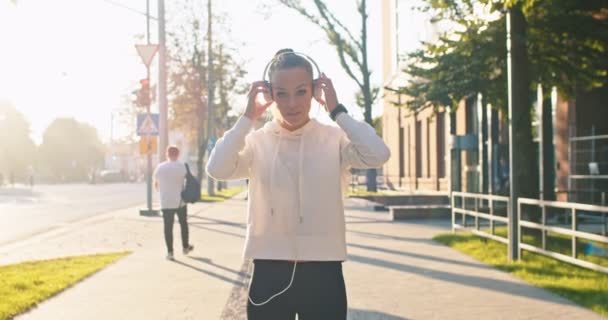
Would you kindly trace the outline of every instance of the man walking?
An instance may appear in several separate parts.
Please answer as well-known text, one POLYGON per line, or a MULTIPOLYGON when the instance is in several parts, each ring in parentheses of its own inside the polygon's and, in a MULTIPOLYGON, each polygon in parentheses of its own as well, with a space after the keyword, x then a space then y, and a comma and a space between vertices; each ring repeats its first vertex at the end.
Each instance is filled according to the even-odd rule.
POLYGON ((187 205, 181 198, 181 191, 182 191, 186 174, 186 165, 178 160, 180 153, 179 149, 175 146, 169 146, 166 153, 168 160, 158 165, 154 174, 156 191, 160 191, 161 212, 162 211, 164 223, 164 236, 168 252, 167 257, 168 260, 174 260, 173 241, 173 233, 174 215, 177 214, 180 225, 183 254, 187 254, 195 248, 189 244, 189 233, 187 221, 187 205))

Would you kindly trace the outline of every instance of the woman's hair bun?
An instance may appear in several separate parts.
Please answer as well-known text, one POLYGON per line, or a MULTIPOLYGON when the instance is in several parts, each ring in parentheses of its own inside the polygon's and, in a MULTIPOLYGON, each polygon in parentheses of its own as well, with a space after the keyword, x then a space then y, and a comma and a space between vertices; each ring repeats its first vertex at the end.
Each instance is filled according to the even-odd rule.
POLYGON ((286 53, 294 53, 294 50, 290 48, 279 49, 275 54, 275 57, 279 57, 278 56, 283 54, 286 53))

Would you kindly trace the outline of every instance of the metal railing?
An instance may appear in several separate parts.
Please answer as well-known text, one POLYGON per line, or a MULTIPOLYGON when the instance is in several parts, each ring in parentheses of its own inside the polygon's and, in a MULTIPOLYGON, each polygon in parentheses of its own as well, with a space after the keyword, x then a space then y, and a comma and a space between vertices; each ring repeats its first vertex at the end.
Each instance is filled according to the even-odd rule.
POLYGON ((568 202, 545 201, 535 199, 519 198, 517 205, 518 219, 519 223, 518 228, 518 242, 519 254, 521 257, 521 250, 526 250, 551 257, 556 259, 604 273, 608 273, 608 267, 603 266, 577 258, 578 254, 577 243, 578 239, 583 239, 608 244, 608 238, 605 234, 606 230, 606 214, 608 214, 608 207, 568 202), (565 254, 547 250, 547 232, 569 236, 571 237, 571 252, 570 256, 565 254), (576 215, 583 212, 587 215, 592 214, 596 215, 603 220, 603 235, 593 233, 579 230, 579 217, 576 215), (547 208, 555 208, 569 210, 569 216, 570 224, 569 228, 547 225, 547 208), (541 247, 539 247, 523 242, 522 227, 541 231, 541 247), (541 211, 540 223, 526 220, 522 220, 522 205, 530 205, 539 207, 541 211))
POLYGON ((507 244, 509 239, 496 234, 495 231, 496 222, 508 224, 508 220, 506 213, 509 209, 509 197, 502 196, 481 194, 461 192, 451 192, 451 199, 452 230, 461 229, 468 229, 474 234, 484 237, 507 244), (489 233, 480 230, 482 223, 479 219, 484 219, 489 221, 489 233), (495 204, 501 204, 506 211, 504 216, 497 215, 495 204), (467 215, 474 218, 473 229, 470 229, 467 224, 467 215), (467 205, 468 201, 473 199, 473 206, 472 211, 467 205), (461 224, 457 223, 456 213, 462 215, 461 220, 461 224))

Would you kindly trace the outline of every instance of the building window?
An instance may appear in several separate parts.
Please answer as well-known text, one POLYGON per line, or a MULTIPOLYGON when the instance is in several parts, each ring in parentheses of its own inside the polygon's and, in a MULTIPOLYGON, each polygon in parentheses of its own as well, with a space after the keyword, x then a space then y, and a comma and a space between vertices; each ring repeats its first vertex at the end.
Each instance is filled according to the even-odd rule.
POLYGON ((404 155, 404 128, 400 126, 399 131, 399 178, 403 178, 405 174, 404 169, 404 160, 405 162, 404 155))
POLYGON ((431 156, 430 152, 431 146, 431 138, 430 134, 431 120, 431 116, 426 119, 426 149, 426 177, 430 178, 431 176, 431 156))
POLYGON ((446 147, 445 140, 445 119, 446 113, 440 113, 436 115, 437 123, 436 121, 437 127, 437 173, 439 178, 445 178, 446 176, 445 145, 446 147))
POLYGON ((422 122, 420 121, 416 121, 415 134, 415 145, 416 167, 416 177, 418 178, 422 177, 422 149, 421 151, 422 143, 421 135, 422 127, 422 122))
POLYGON ((406 149, 408 153, 407 154, 407 167, 406 165, 407 171, 407 177, 411 177, 412 176, 411 171, 411 163, 408 161, 411 160, 411 154, 410 156, 411 150, 411 129, 409 123, 407 126, 407 149, 406 149))

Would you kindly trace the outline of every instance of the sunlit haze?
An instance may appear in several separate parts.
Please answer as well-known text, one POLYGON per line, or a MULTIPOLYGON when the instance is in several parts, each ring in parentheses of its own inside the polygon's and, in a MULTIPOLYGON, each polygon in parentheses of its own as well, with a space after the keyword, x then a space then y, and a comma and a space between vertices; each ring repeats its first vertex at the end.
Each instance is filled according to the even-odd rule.
MULTIPOLYGON (((109 1, 99 0, 60 0, 54 1, 32 0, 9 1, 5 0, 0 3, 0 39, 2 46, 0 53, 0 101, 11 104, 24 114, 30 123, 34 141, 40 144, 43 131, 54 118, 61 117, 72 117, 95 126, 104 142, 110 139, 112 113, 122 108, 130 107, 131 91, 137 87, 139 79, 145 78, 145 69, 133 45, 145 42, 146 17, 122 6, 145 12, 147 4, 142 0, 109 1)), ((261 1, 230 0, 214 2, 215 12, 226 16, 231 30, 229 42, 245 44, 239 48, 240 59, 245 60, 246 81, 258 80, 268 59, 280 48, 288 47, 305 52, 315 58, 323 71, 333 79, 341 101, 349 107, 355 117, 362 118, 362 114, 354 104, 355 84, 341 68, 334 48, 329 45, 320 29, 290 10, 273 4, 271 14, 263 15, 262 4, 272 4, 273 0, 261 1)), ((370 1, 369 50, 374 85, 381 86, 380 35, 380 2, 370 1)), ((358 34, 360 26, 354 2, 333 0, 329 5, 352 6, 352 10, 341 10, 340 15, 353 30, 353 34, 358 34)), ((114 138, 132 134, 114 118, 114 138)), ((151 42, 156 43, 158 27, 155 20, 151 20, 151 42)), ((244 106, 244 98, 235 99, 234 109, 241 110, 244 106)), ((152 82, 157 82, 156 57, 152 67, 152 82)), ((151 15, 157 16, 156 1, 150 1, 151 15)), ((176 25, 180 21, 167 21, 167 29, 176 25)), ((167 12, 171 11, 173 3, 169 1, 165 3, 167 12)), ((374 114, 381 112, 380 104, 376 102, 374 114)), ((200 7, 205 7, 207 1, 200 1, 200 7)), ((206 21, 206 11, 202 11, 203 21, 206 21)))

